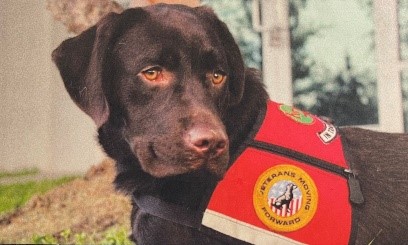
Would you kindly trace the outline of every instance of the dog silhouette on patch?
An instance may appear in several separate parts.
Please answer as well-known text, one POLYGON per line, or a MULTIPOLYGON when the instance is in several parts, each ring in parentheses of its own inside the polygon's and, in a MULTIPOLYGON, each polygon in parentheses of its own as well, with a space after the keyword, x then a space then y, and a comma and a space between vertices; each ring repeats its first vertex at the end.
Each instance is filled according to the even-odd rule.
POLYGON ((283 206, 287 206, 286 207, 287 212, 291 212, 290 211, 289 205, 293 198, 293 192, 297 187, 297 186, 291 183, 286 186, 286 191, 281 195, 273 202, 272 206, 280 210, 281 210, 283 206))

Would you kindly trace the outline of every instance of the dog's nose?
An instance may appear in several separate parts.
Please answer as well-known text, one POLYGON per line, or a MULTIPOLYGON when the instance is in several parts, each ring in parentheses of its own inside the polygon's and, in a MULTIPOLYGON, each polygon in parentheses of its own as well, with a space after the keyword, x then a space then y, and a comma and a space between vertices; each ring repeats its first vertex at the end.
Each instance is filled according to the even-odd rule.
POLYGON ((196 152, 200 154, 211 154, 212 156, 216 156, 220 155, 225 152, 228 146, 228 140, 226 135, 223 131, 211 129, 207 127, 203 126, 196 126, 188 131, 186 137, 186 144, 192 149, 196 152))

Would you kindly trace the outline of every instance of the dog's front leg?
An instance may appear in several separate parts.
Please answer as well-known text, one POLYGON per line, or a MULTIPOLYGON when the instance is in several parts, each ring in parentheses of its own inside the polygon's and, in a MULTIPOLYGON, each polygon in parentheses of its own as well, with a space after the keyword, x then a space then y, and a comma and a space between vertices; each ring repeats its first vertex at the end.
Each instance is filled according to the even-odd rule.
POLYGON ((143 212, 134 204, 131 217, 133 241, 138 245, 155 245, 159 244, 190 245, 220 245, 224 243, 214 239, 195 229, 177 224, 143 212))

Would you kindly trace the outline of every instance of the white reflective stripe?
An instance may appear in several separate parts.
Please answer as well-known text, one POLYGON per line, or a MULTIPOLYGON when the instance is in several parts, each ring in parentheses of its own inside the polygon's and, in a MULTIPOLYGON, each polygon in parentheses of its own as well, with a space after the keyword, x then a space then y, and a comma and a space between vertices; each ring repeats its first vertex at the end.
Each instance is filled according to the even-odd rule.
POLYGON ((304 244, 297 241, 291 239, 269 231, 260 228, 244 222, 234 219, 230 217, 214 211, 207 209, 204 214, 202 222, 203 225, 210 228, 229 236, 233 237, 246 242, 258 245, 274 245, 272 244, 281 245, 304 244))

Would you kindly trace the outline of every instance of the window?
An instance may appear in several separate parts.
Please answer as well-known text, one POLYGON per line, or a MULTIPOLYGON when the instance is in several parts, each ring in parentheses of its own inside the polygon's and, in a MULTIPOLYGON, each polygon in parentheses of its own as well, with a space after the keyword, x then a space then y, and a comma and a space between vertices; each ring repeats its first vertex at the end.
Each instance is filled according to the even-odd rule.
POLYGON ((408 56, 408 0, 399 0, 398 5, 398 18, 399 30, 400 52, 401 66, 403 70, 401 72, 401 83, 403 100, 404 120, 404 124, 405 132, 408 132, 408 70, 407 66, 408 56))
POLYGON ((300 1, 291 1, 289 15, 291 20, 290 33, 291 39, 293 102, 298 107, 318 115, 323 115, 332 119, 339 125, 367 125, 378 124, 377 87, 374 47, 374 27, 371 6, 363 1, 349 0, 329 0, 325 1, 313 0, 308 0, 305 4, 300 1))
POLYGON ((404 124, 405 132, 408 132, 408 71, 406 70, 404 70, 401 74, 402 89, 403 95, 403 100, 404 118, 404 124))
POLYGON ((249 0, 233 1, 207 1, 234 32, 240 44, 244 43, 244 54, 255 57, 255 66, 262 64, 263 75, 268 92, 273 100, 285 103, 291 103, 317 114, 329 116, 339 125, 356 125, 389 132, 403 132, 405 119, 405 130, 408 131, 408 64, 406 60, 408 56, 408 0, 249 0), (254 30, 261 33, 261 43, 257 38, 257 34, 247 28, 251 22, 254 30), (258 46, 262 46, 262 51, 258 51, 258 46), (258 57, 262 58, 260 63, 258 57))

